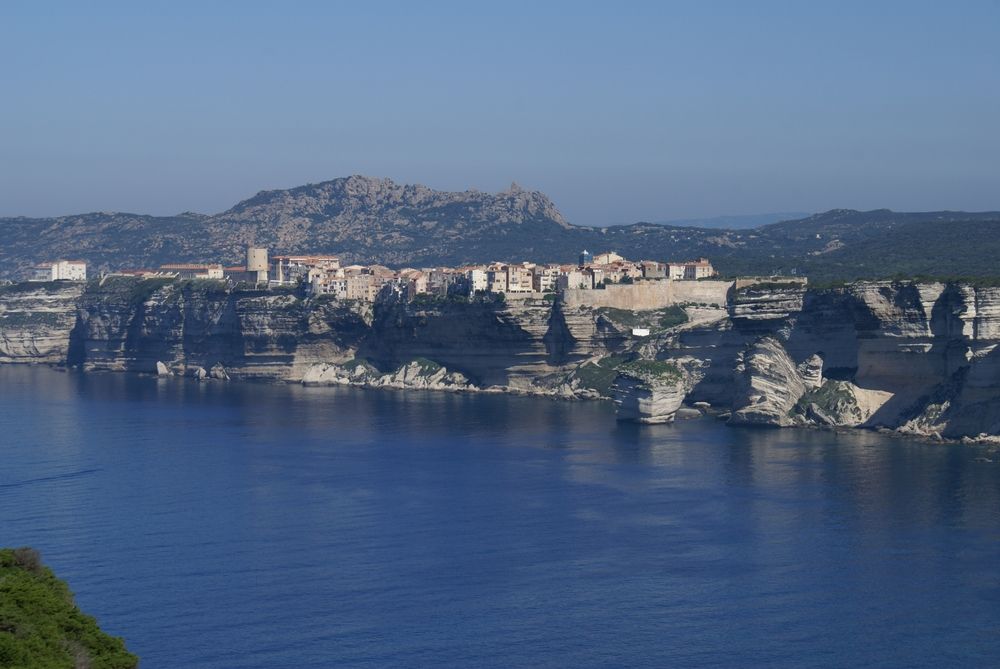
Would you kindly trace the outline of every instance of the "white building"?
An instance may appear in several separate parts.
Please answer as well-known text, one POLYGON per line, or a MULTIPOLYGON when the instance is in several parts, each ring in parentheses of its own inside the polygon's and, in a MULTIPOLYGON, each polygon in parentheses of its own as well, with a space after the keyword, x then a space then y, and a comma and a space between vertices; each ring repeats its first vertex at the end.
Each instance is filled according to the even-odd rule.
POLYGON ((489 284, 487 271, 479 268, 468 269, 465 275, 469 286, 470 295, 478 292, 483 292, 487 291, 489 284))
POLYGON ((314 294, 324 294, 331 295, 338 300, 343 300, 347 299, 348 291, 348 279, 344 277, 338 277, 330 278, 326 275, 316 275, 311 278, 310 282, 311 292, 314 294))
POLYGON ((275 276, 274 281, 280 284, 295 283, 301 280, 309 280, 311 269, 320 269, 327 273, 340 269, 340 261, 338 256, 316 255, 285 255, 283 256, 274 256, 272 260, 275 276))
POLYGON ((538 265, 533 268, 532 274, 533 288, 535 292, 552 292, 556 290, 557 286, 557 281, 560 274, 560 267, 557 265, 548 265, 544 266, 538 265))
POLYGON ((492 265, 487 268, 487 273, 488 291, 494 293, 506 293, 508 289, 508 278, 506 265, 492 265))
POLYGON ((593 256, 592 264, 597 265, 607 265, 625 261, 624 257, 613 251, 603 253, 593 256))
POLYGON ((87 280, 87 266, 85 261, 79 260, 59 260, 51 262, 43 263, 35 266, 32 270, 31 281, 53 281, 60 280, 83 281, 87 280))
POLYGON ((667 267, 667 278, 675 280, 694 280, 713 277, 716 273, 710 261, 705 258, 699 258, 699 260, 679 263, 669 263, 667 267))
POLYGON ((715 271, 709 260, 700 257, 697 261, 686 263, 685 270, 685 274, 684 278, 690 280, 709 278, 715 275, 715 271))
POLYGON ((502 292, 519 293, 529 293, 533 291, 532 270, 523 266, 511 265, 506 266, 506 290, 502 292))
POLYGON ((557 280, 557 287, 560 291, 568 289, 591 289, 593 286, 593 277, 588 273, 581 272, 576 270, 572 270, 560 275, 557 280))

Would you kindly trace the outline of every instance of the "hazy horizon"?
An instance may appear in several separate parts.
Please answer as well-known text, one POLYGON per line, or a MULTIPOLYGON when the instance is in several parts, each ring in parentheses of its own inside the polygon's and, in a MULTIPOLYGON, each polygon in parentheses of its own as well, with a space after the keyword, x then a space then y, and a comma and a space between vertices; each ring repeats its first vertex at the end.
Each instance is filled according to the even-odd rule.
POLYGON ((612 10, 602 5, 505 3, 501 8, 458 4, 363 6, 302 2, 291 11, 258 3, 178 3, 150 8, 121 2, 90 6, 12 2, 0 6, 0 55, 8 65, 0 84, 7 104, 0 108, 0 216, 57 216, 104 210, 168 216, 184 211, 216 214, 259 191, 288 188, 358 173, 447 190, 502 191, 513 181, 547 194, 572 224, 591 225, 850 208, 907 211, 1000 209, 1000 47, 995 39, 1000 4, 983 0, 956 8, 930 2, 717 4, 639 3, 612 10))
MULTIPOLYGON (((696 223, 705 222, 710 227, 723 227, 722 222, 734 221, 732 228, 756 227, 767 223, 806 217, 818 212, 755 212, 751 213, 723 214, 703 217, 628 221, 613 221, 591 224, 577 224, 604 227, 642 223, 649 223, 695 227, 696 223)), ((119 214, 161 217, 165 218, 187 214, 206 216, 214 216, 222 214, 245 200, 250 199, 262 192, 277 190, 286 190, 286 188, 272 189, 268 188, 251 193, 223 209, 216 211, 197 211, 188 209, 162 213, 112 209, 100 209, 59 213, 48 215, 30 216, 0 212, 0 218, 58 218, 94 214, 119 214)), ((403 182, 387 177, 378 177, 371 175, 349 175, 320 181, 315 181, 288 187, 287 189, 316 185, 350 176, 380 179, 388 178, 398 184, 432 187, 418 182, 403 182)), ((467 191, 489 192, 471 186, 467 191)), ((525 190, 539 190, 526 187, 520 183, 516 184, 525 190)), ((492 192, 499 193, 510 188, 509 184, 507 188, 492 192)), ((554 203, 558 209, 558 203, 554 203)))
MULTIPOLYGON (((736 229, 759 227, 768 223, 800 219, 838 209, 854 209, 849 207, 833 207, 822 211, 770 211, 727 213, 675 218, 651 217, 629 221, 619 220, 591 223, 568 222, 579 226, 604 227, 648 223, 686 227, 702 227, 697 224, 706 223, 703 227, 736 229), (731 220, 732 225, 724 225, 731 220)), ((406 181, 368 174, 351 174, 277 188, 263 188, 247 194, 223 208, 212 211, 201 211, 190 209, 157 212, 106 208, 65 212, 33 216, 0 212, 0 218, 57 218, 93 214, 113 214, 144 215, 167 218, 187 214, 193 214, 212 217, 221 214, 264 191, 287 190, 319 184, 353 176, 377 179, 388 179, 400 185, 419 185, 441 191, 445 190, 417 181, 406 181)), ((450 192, 476 191, 481 192, 500 193, 508 189, 515 183, 524 190, 539 191, 550 197, 548 193, 515 181, 505 187, 490 191, 475 186, 450 192)), ((967 213, 982 213, 995 211, 991 209, 978 210, 934 208, 922 211, 963 211, 967 213)), ((858 211, 868 211, 886 209, 900 213, 907 211, 888 207, 874 207, 870 209, 858 209, 858 211)), ((556 207, 563 213, 559 203, 553 200, 556 207)))

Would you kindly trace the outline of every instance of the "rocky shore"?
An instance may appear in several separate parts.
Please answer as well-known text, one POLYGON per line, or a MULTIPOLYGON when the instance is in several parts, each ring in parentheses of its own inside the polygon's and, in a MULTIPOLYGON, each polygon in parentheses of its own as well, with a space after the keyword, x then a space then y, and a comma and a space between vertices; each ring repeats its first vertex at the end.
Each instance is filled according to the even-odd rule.
POLYGON ((726 414, 730 423, 738 425, 860 427, 947 439, 996 440, 1000 434, 1000 288, 960 284, 901 282, 861 282, 819 291, 796 285, 767 284, 736 289, 726 308, 684 304, 687 321, 661 319, 659 313, 567 306, 550 299, 423 299, 417 302, 348 303, 286 291, 248 290, 213 281, 145 280, 115 277, 86 284, 65 282, 16 284, 0 287, 0 363, 42 363, 92 370, 124 371, 222 380, 259 379, 301 383, 474 392, 505 392, 571 399, 613 399, 620 419, 649 423, 667 422, 693 405, 726 414), (648 338, 630 335, 637 318, 653 330, 648 338))

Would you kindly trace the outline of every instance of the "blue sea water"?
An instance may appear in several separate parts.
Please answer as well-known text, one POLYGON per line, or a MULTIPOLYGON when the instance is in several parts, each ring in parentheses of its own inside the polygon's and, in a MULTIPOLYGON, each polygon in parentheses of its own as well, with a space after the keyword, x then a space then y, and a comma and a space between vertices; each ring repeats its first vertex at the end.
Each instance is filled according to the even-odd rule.
POLYGON ((569 403, 528 398, 189 381, 110 374, 81 375, 42 368, 0 367, 0 545, 33 545, 75 591, 79 605, 142 657, 142 668, 415 667, 1000 667, 1000 465, 976 461, 988 452, 978 447, 936 445, 872 434, 730 428, 710 419, 647 427, 616 424, 611 407, 602 403, 569 403))

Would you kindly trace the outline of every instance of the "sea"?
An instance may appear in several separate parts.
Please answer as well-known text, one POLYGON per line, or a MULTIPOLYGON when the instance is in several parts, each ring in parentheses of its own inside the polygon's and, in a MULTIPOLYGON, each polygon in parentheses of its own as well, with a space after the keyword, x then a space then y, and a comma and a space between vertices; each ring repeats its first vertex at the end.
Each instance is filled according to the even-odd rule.
POLYGON ((32 545, 75 593, 78 605, 141 657, 141 668, 535 667, 1000 667, 1000 457, 984 446, 938 444, 874 433, 732 428, 711 417, 655 426, 619 424, 609 403, 561 401, 524 397, 191 380, 108 373, 83 374, 38 367, 1 366, 0 371, 0 546, 32 545))

